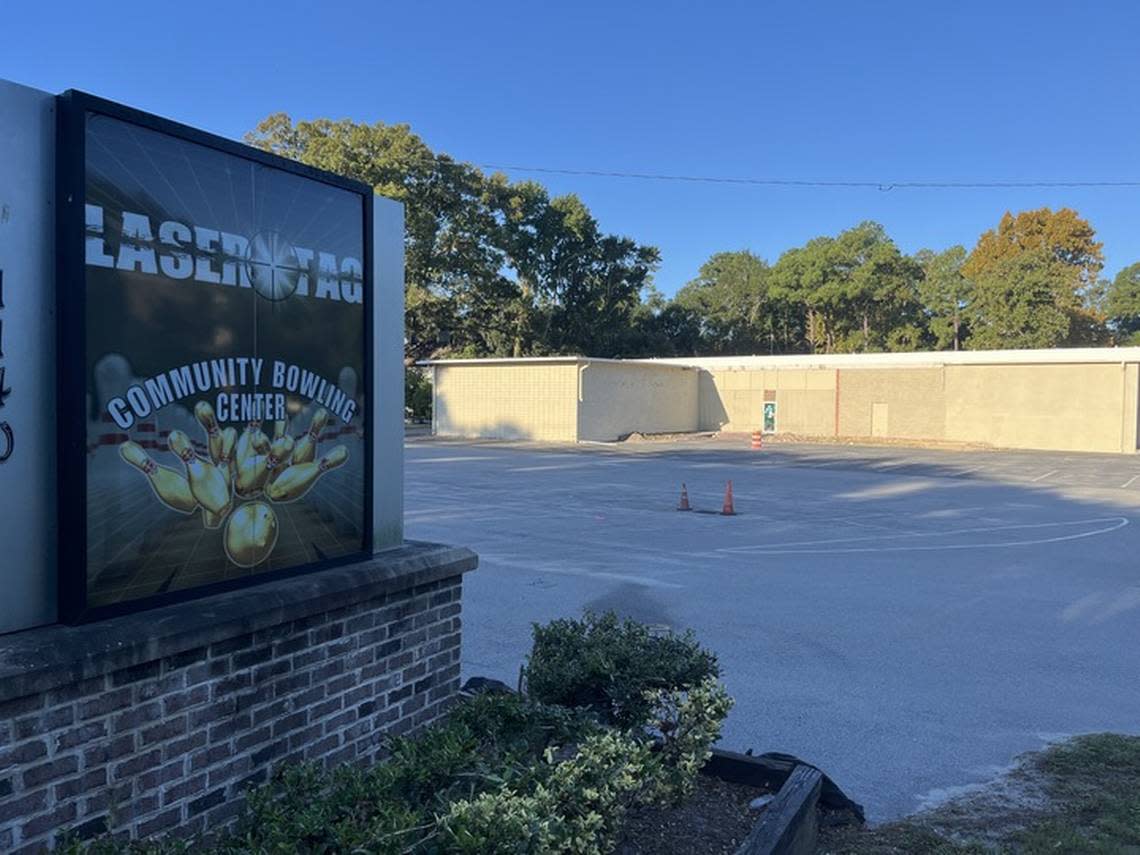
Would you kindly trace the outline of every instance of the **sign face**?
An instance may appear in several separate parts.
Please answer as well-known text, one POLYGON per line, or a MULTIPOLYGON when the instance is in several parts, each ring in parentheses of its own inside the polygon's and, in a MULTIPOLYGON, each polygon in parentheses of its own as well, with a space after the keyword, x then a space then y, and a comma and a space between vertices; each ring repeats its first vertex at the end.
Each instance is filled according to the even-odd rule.
POLYGON ((291 571, 358 557, 369 550, 370 446, 367 394, 371 347, 371 193, 369 188, 84 95, 69 93, 61 98, 61 210, 59 242, 65 264, 58 281, 61 322, 61 540, 75 538, 76 547, 61 557, 61 618, 80 620, 201 594, 291 571))
POLYGON ((777 402, 773 401, 767 401, 763 403, 763 432, 768 433, 775 433, 777 422, 777 402))

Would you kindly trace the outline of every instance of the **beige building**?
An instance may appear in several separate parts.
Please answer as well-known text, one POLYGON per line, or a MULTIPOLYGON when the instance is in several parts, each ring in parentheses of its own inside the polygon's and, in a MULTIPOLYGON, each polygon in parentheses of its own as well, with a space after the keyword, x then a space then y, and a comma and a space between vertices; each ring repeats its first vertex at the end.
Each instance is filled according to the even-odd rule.
POLYGON ((682 365, 575 357, 544 357, 540 358, 431 361, 433 392, 433 433, 442 436, 559 441, 611 441, 634 432, 689 432, 698 430, 698 369, 682 365))
POLYGON ((977 443, 994 447, 1135 453, 1140 392, 1140 348, 1044 350, 885 354, 721 357, 650 360, 609 360, 580 357, 430 361, 434 385, 433 431, 442 436, 492 437, 557 441, 614 440, 632 432, 751 431, 762 427, 769 432, 813 437, 901 439, 977 443))

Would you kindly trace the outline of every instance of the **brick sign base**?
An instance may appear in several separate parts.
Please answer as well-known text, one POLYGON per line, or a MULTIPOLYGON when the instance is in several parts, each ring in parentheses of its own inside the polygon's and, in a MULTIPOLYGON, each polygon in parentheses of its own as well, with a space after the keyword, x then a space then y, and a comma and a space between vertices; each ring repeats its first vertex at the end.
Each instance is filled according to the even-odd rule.
POLYGON ((471 551, 431 544, 409 544, 361 563, 81 627, 54 626, 0 636, 0 852, 38 852, 53 844, 64 827, 85 838, 109 831, 126 839, 169 833, 187 835, 223 827, 239 814, 245 788, 265 780, 275 764, 312 759, 327 764, 376 761, 385 734, 406 734, 439 718, 459 686, 461 579, 478 561, 471 551))

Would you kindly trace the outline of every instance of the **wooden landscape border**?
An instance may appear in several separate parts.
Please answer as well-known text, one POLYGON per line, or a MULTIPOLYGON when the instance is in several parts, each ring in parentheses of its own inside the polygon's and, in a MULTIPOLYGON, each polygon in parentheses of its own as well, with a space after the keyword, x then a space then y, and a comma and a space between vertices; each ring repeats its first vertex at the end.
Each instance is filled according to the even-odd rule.
POLYGON ((702 769, 702 773, 730 783, 779 790, 760 816, 736 855, 814 855, 818 838, 820 809, 847 812, 851 822, 861 824, 865 821, 862 807, 851 800, 820 770, 789 755, 775 753, 755 756, 713 748, 712 756, 702 769))

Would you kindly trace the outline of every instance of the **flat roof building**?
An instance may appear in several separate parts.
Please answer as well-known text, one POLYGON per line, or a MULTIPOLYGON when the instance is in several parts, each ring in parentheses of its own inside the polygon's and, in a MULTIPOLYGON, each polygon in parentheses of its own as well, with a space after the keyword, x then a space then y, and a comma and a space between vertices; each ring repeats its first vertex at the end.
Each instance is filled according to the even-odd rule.
POLYGON ((436 435, 555 441, 612 441, 634 432, 757 431, 815 438, 904 440, 980 444, 994 447, 1135 453, 1140 392, 1140 347, 863 354, 689 357, 628 360, 599 359, 582 356, 425 361, 433 376, 433 431, 436 435))

